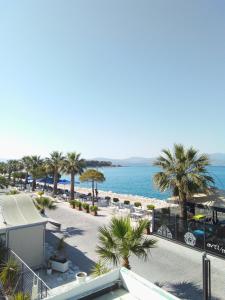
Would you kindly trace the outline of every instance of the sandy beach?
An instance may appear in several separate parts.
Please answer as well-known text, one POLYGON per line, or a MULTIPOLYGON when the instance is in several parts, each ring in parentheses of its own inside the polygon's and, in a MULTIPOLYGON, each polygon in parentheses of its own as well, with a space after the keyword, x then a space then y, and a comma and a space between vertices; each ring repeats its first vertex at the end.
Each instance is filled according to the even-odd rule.
MULTIPOLYGON (((174 204, 172 204, 164 200, 162 200, 155 198, 149 198, 137 195, 132 195, 115 193, 111 191, 106 191, 98 190, 99 194, 98 193, 99 197, 104 197, 108 196, 112 198, 119 198, 122 203, 125 200, 129 200, 131 204, 132 203, 137 202, 141 202, 143 207, 146 208, 147 205, 151 204, 155 205, 156 208, 161 208, 170 206, 174 206, 174 204)), ((90 193, 93 191, 89 188, 76 188, 76 192, 86 194, 90 193)), ((70 189, 70 186, 68 185, 58 185, 59 188, 64 189, 70 189)))

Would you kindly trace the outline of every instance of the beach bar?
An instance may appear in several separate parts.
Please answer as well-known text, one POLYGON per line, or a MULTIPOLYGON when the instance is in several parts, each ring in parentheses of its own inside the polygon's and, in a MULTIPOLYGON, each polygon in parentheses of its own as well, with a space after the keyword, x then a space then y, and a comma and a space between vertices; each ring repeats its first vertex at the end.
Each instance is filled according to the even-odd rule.
POLYGON ((225 259, 225 207, 208 206, 203 204, 192 203, 188 202, 187 205, 187 220, 182 219, 180 216, 180 211, 179 207, 171 207, 154 210, 152 222, 153 224, 152 228, 153 234, 182 244, 197 249, 202 250, 225 259))

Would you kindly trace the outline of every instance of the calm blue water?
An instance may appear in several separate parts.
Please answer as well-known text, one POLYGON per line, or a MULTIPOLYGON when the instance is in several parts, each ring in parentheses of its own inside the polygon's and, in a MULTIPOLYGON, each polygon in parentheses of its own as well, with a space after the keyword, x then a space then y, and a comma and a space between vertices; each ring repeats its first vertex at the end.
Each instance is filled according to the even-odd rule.
MULTIPOLYGON (((152 179, 154 174, 159 170, 157 167, 151 166, 134 166, 130 167, 126 167, 104 168, 98 170, 103 172, 106 178, 105 182, 101 184, 98 184, 98 188, 102 190, 115 192, 118 193, 137 195, 148 197, 152 197, 161 199, 165 199, 169 197, 171 193, 162 193, 157 190, 153 185, 152 179)), ((209 173, 214 177, 217 187, 225 190, 225 167, 209 167, 209 173)), ((78 185, 80 187, 91 187, 89 183, 83 183, 78 185)))

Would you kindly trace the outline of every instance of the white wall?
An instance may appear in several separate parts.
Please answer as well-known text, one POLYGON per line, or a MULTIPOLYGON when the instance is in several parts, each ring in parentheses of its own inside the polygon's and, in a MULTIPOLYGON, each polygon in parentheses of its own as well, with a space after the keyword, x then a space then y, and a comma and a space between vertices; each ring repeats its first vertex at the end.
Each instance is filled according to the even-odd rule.
POLYGON ((45 299, 48 300, 66 300, 71 298, 75 299, 79 299, 82 296, 89 295, 95 291, 100 290, 105 286, 105 287, 110 284, 118 280, 119 280, 119 269, 110 272, 106 274, 93 279, 91 279, 85 283, 78 284, 76 281, 60 286, 51 290, 51 296, 45 299))
POLYGON ((22 227, 14 228, 8 231, 8 238, 7 236, 8 243, 8 247, 14 251, 29 267, 35 267, 39 266, 44 263, 44 234, 45 226, 41 224, 37 225, 34 225, 26 227, 22 227))

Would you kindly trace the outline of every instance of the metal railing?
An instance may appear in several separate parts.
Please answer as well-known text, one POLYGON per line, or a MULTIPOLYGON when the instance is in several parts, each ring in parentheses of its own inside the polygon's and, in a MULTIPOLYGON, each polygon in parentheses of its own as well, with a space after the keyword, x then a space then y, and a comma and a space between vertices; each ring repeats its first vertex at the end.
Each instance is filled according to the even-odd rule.
POLYGON ((14 250, 8 249, 8 259, 10 258, 14 260, 17 263, 19 270, 18 278, 16 284, 14 288, 14 293, 22 292, 24 294, 29 295, 31 299, 36 300, 43 299, 47 297, 49 295, 50 289, 42 279, 13 251, 14 250))

